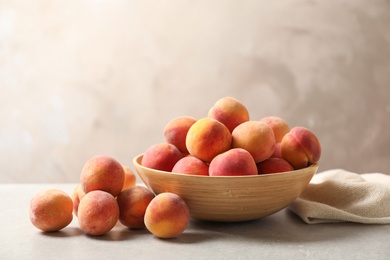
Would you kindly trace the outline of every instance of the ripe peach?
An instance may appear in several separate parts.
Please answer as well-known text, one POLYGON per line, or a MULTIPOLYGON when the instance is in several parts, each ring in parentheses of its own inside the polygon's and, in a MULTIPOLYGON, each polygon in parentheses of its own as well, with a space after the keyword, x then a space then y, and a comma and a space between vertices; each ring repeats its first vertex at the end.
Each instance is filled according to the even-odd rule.
POLYGON ((207 117, 200 119, 192 125, 187 134, 186 141, 186 145, 190 154, 206 162, 210 162, 215 156, 230 149, 231 145, 232 137, 230 132, 226 126, 220 122, 214 119, 207 117))
POLYGON ((79 204, 81 200, 85 195, 85 193, 82 189, 81 185, 79 184, 77 184, 77 185, 73 191, 71 195, 71 196, 73 203, 73 211, 76 217, 77 215, 78 217, 78 210, 79 204))
POLYGON ((240 102, 236 99, 232 97, 223 97, 216 102, 210 109, 208 113, 209 117, 217 120, 222 123, 228 128, 231 133, 234 128, 240 124, 249 120, 249 113, 246 107, 240 102))
POLYGON ((125 177, 123 167, 118 161, 111 157, 103 155, 99 155, 91 158, 86 162, 82 170, 80 178, 81 185, 84 192, 87 193, 94 190, 102 190, 110 193, 115 197, 120 193, 123 187, 125 177))
POLYGON ((146 227, 151 233, 160 238, 173 238, 178 236, 182 234, 186 228, 189 222, 190 214, 188 207, 183 199, 179 196, 173 193, 168 192, 164 192, 159 194, 151 201, 146 209, 145 215, 144 219, 146 227))
POLYGON ((299 126, 292 128, 290 132, 283 137, 281 144, 281 153, 283 158, 287 161, 296 169, 300 169, 308 166, 309 164, 316 163, 319 161, 321 154, 321 146, 319 141, 316 135, 308 129, 304 127, 299 126))
POLYGON ((248 121, 241 124, 234 129, 232 135, 232 148, 242 148, 248 151, 253 157, 256 163, 267 159, 273 155, 275 147, 275 141, 274 134, 270 126, 264 122, 256 121, 248 121))
POLYGON ((274 152, 271 157, 276 158, 282 158, 281 151, 281 142, 279 142, 275 144, 275 148, 274 152))
POLYGON ((146 150, 143 156, 141 163, 143 166, 157 170, 167 171, 171 171, 176 162, 180 160, 184 155, 179 151, 177 147, 171 144, 165 143, 159 143, 153 145, 146 150))
POLYGON ((126 189, 135 185, 136 185, 136 177, 133 171, 128 167, 124 165, 122 165, 124 172, 125 175, 124 182, 122 189, 122 191, 126 189))
POLYGON ((145 211, 151 200, 155 197, 154 193, 147 188, 143 186, 133 186, 123 191, 118 195, 117 200, 119 207, 120 213, 119 220, 124 226, 135 229, 145 228, 144 219, 145 211))
POLYGON ((244 149, 240 148, 233 148, 221 154, 216 156, 211 162, 209 168, 209 176, 234 176, 253 175, 257 175, 258 173, 256 164, 252 156, 249 152, 244 149))
POLYGON ((282 139, 284 135, 288 133, 290 130, 290 128, 285 120, 279 117, 275 116, 270 116, 260 119, 260 121, 268 124, 272 129, 274 133, 276 143, 281 142, 282 139))
POLYGON ((181 153, 186 154, 188 154, 188 150, 186 146, 186 136, 189 129, 196 121, 196 119, 188 116, 181 116, 171 120, 165 127, 163 131, 164 137, 166 142, 174 145, 179 149, 181 153))
POLYGON ((49 189, 38 193, 31 199, 30 203, 30 207, 29 214, 30 220, 35 227, 45 232, 50 232, 57 231, 65 227, 70 224, 73 218, 73 203, 71 197, 66 193, 60 190, 54 189, 49 189))
POLYGON ((172 172, 177 173, 189 174, 196 175, 201 175, 208 176, 209 165, 203 161, 196 157, 191 155, 187 155, 189 156, 184 157, 178 161, 175 165, 172 170, 172 172))
POLYGON ((261 174, 277 173, 280 172, 293 171, 294 169, 287 161, 281 158, 270 158, 257 164, 258 173, 261 174))
POLYGON ((115 225, 119 219, 119 207, 117 202, 113 195, 107 192, 100 190, 94 190, 87 193, 80 202, 78 210, 78 218, 79 224, 81 229, 88 234, 93 235, 102 235, 106 233, 112 229, 115 225))

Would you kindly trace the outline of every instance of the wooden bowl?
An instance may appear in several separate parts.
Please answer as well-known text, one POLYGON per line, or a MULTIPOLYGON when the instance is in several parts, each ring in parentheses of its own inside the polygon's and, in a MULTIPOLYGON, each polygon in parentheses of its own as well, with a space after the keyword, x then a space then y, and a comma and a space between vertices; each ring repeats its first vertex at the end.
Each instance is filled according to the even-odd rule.
POLYGON ((141 165, 142 154, 133 159, 133 163, 138 174, 147 187, 156 194, 164 192, 171 192, 177 194, 185 200, 190 210, 191 217, 203 220, 225 222, 234 222, 252 220, 264 217, 270 215, 279 211, 286 207, 298 197, 308 184, 318 168, 318 164, 314 164, 306 168, 298 170, 286 172, 253 176, 225 176, 221 177, 201 176, 167 172, 147 168, 141 165))

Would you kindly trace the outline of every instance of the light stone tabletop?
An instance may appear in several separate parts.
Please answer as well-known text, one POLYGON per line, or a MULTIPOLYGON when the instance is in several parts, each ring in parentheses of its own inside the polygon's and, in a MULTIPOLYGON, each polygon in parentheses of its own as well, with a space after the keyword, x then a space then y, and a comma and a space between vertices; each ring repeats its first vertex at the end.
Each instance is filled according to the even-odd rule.
POLYGON ((158 239, 146 230, 130 230, 120 224, 116 225, 108 234, 95 237, 84 234, 79 228, 76 216, 70 225, 61 231, 52 233, 43 233, 34 227, 31 223, 28 216, 29 202, 33 195, 42 190, 50 188, 58 188, 70 194, 76 184, 0 184, 1 209, 0 214, 0 259, 150 259, 333 259, 373 259, 390 259, 390 225, 367 225, 352 223, 341 223, 308 225, 295 215, 286 209, 265 218, 253 221, 237 223, 215 223, 191 219, 189 225, 182 235, 173 239, 158 239))

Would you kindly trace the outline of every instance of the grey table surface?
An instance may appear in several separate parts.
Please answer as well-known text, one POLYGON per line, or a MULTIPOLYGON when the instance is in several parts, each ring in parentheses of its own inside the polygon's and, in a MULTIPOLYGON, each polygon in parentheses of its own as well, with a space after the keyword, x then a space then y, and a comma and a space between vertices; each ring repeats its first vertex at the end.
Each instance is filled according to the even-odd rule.
POLYGON ((390 225, 366 225, 354 223, 339 223, 308 225, 290 211, 285 209, 273 215, 258 220, 236 223, 216 223, 191 219, 189 225, 182 235, 173 239, 158 239, 146 230, 130 230, 118 223, 110 232, 102 236, 88 236, 81 231, 76 216, 69 226, 58 232, 50 233, 44 233, 35 228, 31 223, 28 215, 30 198, 39 191, 50 188, 57 188, 71 193, 76 184, 0 184, 1 208, 0 213, 0 259, 157 259, 371 259, 390 259, 390 225))

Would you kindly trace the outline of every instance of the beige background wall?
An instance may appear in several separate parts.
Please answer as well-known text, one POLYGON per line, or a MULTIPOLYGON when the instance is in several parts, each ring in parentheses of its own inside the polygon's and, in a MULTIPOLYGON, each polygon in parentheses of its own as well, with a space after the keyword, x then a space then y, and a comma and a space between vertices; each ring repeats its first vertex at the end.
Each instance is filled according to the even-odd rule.
POLYGON ((291 126, 302 125, 310 128, 318 135, 323 147, 320 171, 333 168, 343 168, 358 172, 390 172, 390 1, 367 1, 349 0, 327 1, 314 0, 266 1, 178 1, 108 1, 100 0, 78 1, 12 1, 0 0, 0 182, 77 182, 84 162, 93 155, 106 154, 116 157, 120 162, 132 166, 132 158, 154 143, 163 141, 162 129, 169 120, 179 115, 188 115, 198 118, 205 116, 210 106, 222 96, 234 96, 247 106, 254 120, 269 115, 282 116, 291 126))

